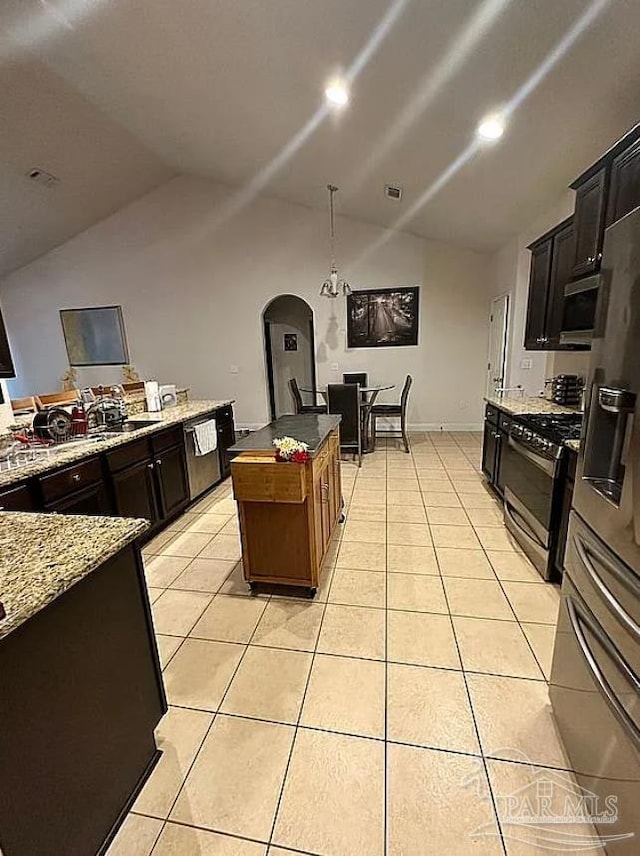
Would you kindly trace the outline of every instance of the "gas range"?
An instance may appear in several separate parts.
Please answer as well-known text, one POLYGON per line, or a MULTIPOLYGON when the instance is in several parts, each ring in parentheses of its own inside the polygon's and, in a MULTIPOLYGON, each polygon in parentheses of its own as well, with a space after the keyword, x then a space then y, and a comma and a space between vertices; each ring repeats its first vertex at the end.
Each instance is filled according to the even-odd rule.
POLYGON ((565 440, 580 439, 582 420, 582 413, 573 414, 541 414, 521 415, 514 418, 511 426, 510 435, 521 444, 537 454, 549 460, 557 460, 563 453, 565 440))

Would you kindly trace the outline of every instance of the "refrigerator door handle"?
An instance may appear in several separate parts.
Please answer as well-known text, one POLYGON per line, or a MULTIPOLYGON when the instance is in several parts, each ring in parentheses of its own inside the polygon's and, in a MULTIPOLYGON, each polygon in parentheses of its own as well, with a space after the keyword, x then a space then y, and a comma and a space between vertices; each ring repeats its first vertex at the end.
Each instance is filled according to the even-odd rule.
POLYGON ((601 408, 605 411, 618 414, 623 413, 630 413, 634 411, 635 407, 636 397, 635 393, 625 389, 606 387, 600 387, 598 394, 598 402, 601 408))
POLYGON ((577 609, 571 597, 566 597, 566 604, 572 630, 581 653, 592 677, 605 699, 608 705, 625 731, 632 739, 636 746, 640 749, 640 731, 624 707, 620 702, 601 670, 588 644, 580 623, 584 623, 599 641, 617 668, 636 691, 640 693, 640 684, 625 662, 611 644, 598 630, 581 610, 577 609))
POLYGON ((599 563, 621 583, 631 590, 640 599, 640 586, 635 585, 633 580, 624 578, 618 569, 596 553, 584 541, 578 532, 574 537, 574 543, 585 571, 610 610, 636 640, 640 643, 640 627, 619 603, 608 588, 593 563, 599 563))

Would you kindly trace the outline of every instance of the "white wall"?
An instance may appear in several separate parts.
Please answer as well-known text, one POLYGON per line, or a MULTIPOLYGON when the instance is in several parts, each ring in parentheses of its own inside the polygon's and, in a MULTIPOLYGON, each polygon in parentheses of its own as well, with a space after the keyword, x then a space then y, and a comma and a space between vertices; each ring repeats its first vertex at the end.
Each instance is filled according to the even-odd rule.
POLYGON ((511 295, 507 366, 507 387, 521 385, 527 395, 536 395, 543 389, 545 378, 562 372, 585 373, 588 365, 588 353, 576 353, 524 351, 524 337, 527 308, 531 254, 527 247, 530 243, 573 213, 574 193, 566 190, 559 198, 556 203, 527 229, 505 245, 493 258, 491 265, 495 295, 506 293, 511 295), (526 367, 528 360, 532 365, 526 367))
POLYGON ((338 260, 355 289, 421 284, 420 338, 418 347, 346 350, 345 299, 330 300, 317 296, 329 267, 326 213, 262 196, 219 225, 220 206, 229 198, 230 190, 205 180, 179 176, 0 282, 0 297, 18 374, 12 385, 12 395, 56 389, 67 364, 58 312, 60 308, 122 303, 132 363, 143 377, 190 386, 194 397, 234 397, 237 401, 236 412, 240 424, 262 424, 269 418, 261 314, 268 301, 281 293, 298 294, 314 309, 319 384, 339 379, 344 370, 368 370, 370 382, 395 383, 389 401, 398 397, 406 372, 414 375, 409 418, 413 425, 477 426, 481 423, 489 300, 493 290, 488 257, 399 232, 368 256, 362 253, 384 234, 381 229, 341 217, 338 224, 338 260))

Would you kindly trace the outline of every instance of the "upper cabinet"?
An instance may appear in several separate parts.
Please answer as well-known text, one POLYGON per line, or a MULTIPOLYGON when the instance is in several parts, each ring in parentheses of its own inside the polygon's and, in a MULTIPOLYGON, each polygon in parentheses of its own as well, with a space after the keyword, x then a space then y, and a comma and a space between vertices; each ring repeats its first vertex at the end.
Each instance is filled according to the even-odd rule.
POLYGON ((570 218, 529 246, 531 256, 528 307, 525 331, 525 348, 529 350, 564 349, 560 344, 560 336, 563 312, 564 288, 571 277, 574 255, 574 235, 573 218, 570 218))
POLYGON ((612 160, 607 217, 607 226, 615 222, 624 216, 640 204, 640 138, 612 160))
POLYGON ((576 191, 575 208, 575 252, 572 270, 573 277, 579 277, 592 272, 599 268, 602 255, 602 248, 605 224, 605 219, 609 170, 607 166, 603 166, 596 173, 579 185, 572 185, 576 191))
POLYGON ((563 321, 565 285, 600 271, 605 229, 640 205, 640 123, 630 131, 593 165, 574 181, 571 187, 576 192, 574 215, 529 245, 531 260, 528 305, 524 345, 527 350, 556 350, 590 347, 586 342, 567 341, 570 337, 566 335, 561 343, 561 330, 563 321))
POLYGON ((9 344, 3 319, 0 313, 0 378, 11 378, 15 377, 15 372, 12 357, 10 351, 9 344))

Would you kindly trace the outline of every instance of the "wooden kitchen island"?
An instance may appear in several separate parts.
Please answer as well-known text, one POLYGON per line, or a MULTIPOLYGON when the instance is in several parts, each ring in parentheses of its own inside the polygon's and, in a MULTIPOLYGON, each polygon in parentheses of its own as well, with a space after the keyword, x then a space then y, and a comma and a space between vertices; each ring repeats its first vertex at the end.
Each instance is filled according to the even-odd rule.
POLYGON ((228 452, 236 455, 231 465, 234 496, 238 503, 245 580, 254 588, 261 583, 305 587, 310 597, 314 596, 319 583, 320 571, 332 534, 341 514, 342 502, 340 467, 339 416, 329 415, 304 414, 296 416, 283 416, 234 445, 228 452), (310 460, 304 464, 276 462, 273 439, 290 436, 309 445, 310 460))

